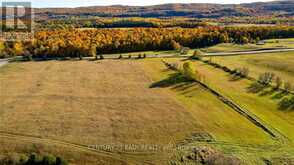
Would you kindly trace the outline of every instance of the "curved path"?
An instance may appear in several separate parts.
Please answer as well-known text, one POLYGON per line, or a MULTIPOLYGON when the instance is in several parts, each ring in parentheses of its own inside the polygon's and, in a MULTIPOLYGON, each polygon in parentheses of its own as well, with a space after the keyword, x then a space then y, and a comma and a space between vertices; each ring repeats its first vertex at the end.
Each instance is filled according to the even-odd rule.
POLYGON ((140 163, 141 164, 152 164, 154 163, 141 161, 140 162, 135 159, 136 155, 132 156, 131 155, 127 156, 127 159, 120 154, 118 153, 109 152, 101 150, 98 150, 94 148, 88 147, 90 146, 75 143, 64 141, 52 139, 42 138, 35 136, 28 135, 15 133, 3 131, 0 131, 0 136, 1 138, 12 139, 25 142, 34 143, 51 144, 61 146, 68 148, 70 148, 84 152, 89 152, 98 156, 107 157, 112 159, 117 160, 124 162, 132 163, 136 164, 140 163))

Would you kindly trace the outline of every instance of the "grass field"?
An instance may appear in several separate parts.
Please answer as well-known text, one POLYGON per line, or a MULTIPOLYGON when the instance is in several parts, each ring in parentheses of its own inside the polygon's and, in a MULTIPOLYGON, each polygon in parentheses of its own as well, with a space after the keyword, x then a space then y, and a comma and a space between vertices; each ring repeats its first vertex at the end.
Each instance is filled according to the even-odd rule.
MULTIPOLYGON (((95 61, 89 60, 81 60, 30 62, 14 62, 0 68, 0 144, 4 147, 0 147, 0 157, 8 153, 27 153, 36 152, 60 155, 74 164, 86 163, 91 164, 164 164, 170 161, 178 151, 173 148, 177 145, 183 145, 189 148, 180 152, 189 153, 191 148, 199 146, 214 146, 226 154, 236 156, 241 159, 244 164, 264 164, 264 159, 281 158, 293 158, 294 124, 293 120, 294 112, 280 110, 278 104, 281 99, 279 93, 266 90, 262 93, 253 93, 248 90, 252 83, 251 80, 243 79, 234 81, 228 73, 199 61, 192 61, 198 71, 205 76, 205 83, 257 117, 266 125, 281 136, 276 139, 272 138, 269 134, 227 105, 214 95, 195 82, 183 81, 176 72, 167 69, 162 60, 180 65, 189 60, 181 58, 150 58, 151 59, 130 59, 112 60, 108 59, 95 61), (164 147, 172 145, 172 147, 165 150, 157 149, 136 148, 143 145, 164 147), (89 146, 103 146, 93 151, 89 146)), ((273 53, 224 57, 211 57, 212 61, 230 68, 246 67, 250 69, 249 75, 257 78, 260 73, 273 72, 285 81, 293 82, 293 52, 273 53)), ((208 48, 206 52, 253 50, 255 45, 236 45, 226 44, 208 48)), ((156 54, 167 55, 176 53, 175 51, 151 52, 122 53, 123 57, 134 56, 141 54, 152 55, 156 54)), ((266 44, 288 43, 292 44, 292 39, 285 40, 268 40, 266 44)))
POLYGON ((263 49, 273 49, 290 48, 294 48, 294 39, 292 38, 288 38, 290 39, 278 39, 266 40, 265 39, 264 44, 257 45, 259 44, 246 44, 242 45, 230 43, 227 43, 219 44, 211 47, 200 49, 204 52, 208 53, 225 52, 247 51, 263 49))
POLYGON ((201 130, 198 124, 194 119, 175 99, 167 94, 165 90, 157 89, 148 89, 151 82, 138 63, 131 61, 106 61, 94 63, 85 61, 77 62, 76 61, 62 62, 51 61, 49 62, 13 63, 1 69, 0 80, 1 119, 0 130, 10 132, 52 139, 62 140, 85 145, 120 144, 143 144, 164 145, 169 144, 173 139, 178 140, 184 138, 193 132, 201 130))
MULTIPOLYGON (((257 94, 248 92, 248 88, 252 83, 252 81, 248 80, 231 81, 231 76, 221 70, 199 62, 194 62, 198 71, 205 75, 206 83, 214 89, 218 91, 234 101, 242 107, 254 114, 272 128, 281 134, 282 139, 283 142, 272 147, 270 141, 264 141, 262 146, 255 145, 244 147, 239 147, 240 144, 245 145, 246 141, 239 143, 231 143, 230 147, 220 143, 215 145, 230 153, 234 150, 236 154, 240 154, 239 157, 243 157, 245 160, 251 160, 246 163, 255 164, 262 164, 260 158, 261 157, 293 157, 294 152, 292 149, 294 137, 293 131, 294 127, 294 124, 291 119, 293 118, 294 112, 288 111, 281 111, 278 107, 278 101, 280 100, 274 97, 279 93, 257 94), (259 158, 255 156, 259 154, 259 158)), ((201 102, 204 96, 199 95, 199 89, 191 87, 185 88, 184 86, 185 91, 181 92, 176 91, 177 98, 187 105, 188 109, 191 108, 191 112, 198 113, 201 111, 195 109, 192 105, 198 101, 201 102), (194 95, 188 93, 194 93, 192 92, 198 93, 194 95), (185 92, 186 89, 189 92, 185 92)), ((232 117, 230 118, 221 117, 227 121, 240 121, 240 119, 232 117)), ((176 60, 168 59, 170 63, 176 62, 183 63, 183 60, 176 60)), ((221 115, 219 114, 210 119, 208 118, 204 121, 210 121, 217 118, 221 115)), ((210 110, 215 105, 209 105, 206 110, 210 110)), ((217 128, 212 128, 211 132, 217 131, 217 128)), ((209 122, 204 126, 209 129, 209 122)), ((202 115, 197 114, 196 116, 203 118, 202 115)), ((209 115, 213 111, 207 112, 206 115, 209 115)), ((152 68, 157 65, 153 62, 152 68)), ((233 136, 232 129, 230 136, 233 136)), ((211 99, 205 98, 206 101, 211 99)), ((240 124, 237 124, 239 129, 240 124)), ((242 134, 244 138, 246 135, 242 134)))
MULTIPOLYGON (((20 144, 9 144, 14 140, 2 139, 1 143, 6 145, 0 152, 16 152, 36 150, 37 146, 52 146, 50 147, 40 147, 41 152, 48 152, 61 153, 72 162, 87 161, 92 162, 98 159, 104 164, 112 161, 116 164, 120 162, 144 161, 153 162, 166 162, 173 151, 162 152, 158 151, 148 151, 135 150, 130 153, 119 149, 109 151, 109 155, 93 154, 67 145, 61 146, 65 149, 56 150, 53 146, 59 146, 61 141, 82 145, 129 144, 141 145, 145 144, 162 146, 170 144, 177 144, 198 134, 209 134, 217 144, 241 144, 246 146, 275 145, 276 142, 259 128, 228 107, 208 92, 196 84, 171 84, 167 87, 149 88, 152 84, 170 77, 174 73, 166 70, 160 59, 147 59, 145 60, 119 60, 85 61, 59 61, 12 63, 0 69, 0 96, 1 116, 0 131, 41 138, 38 140, 15 137, 20 144), (34 140, 38 144, 34 147, 29 142, 34 140), (75 154, 85 155, 84 159, 75 154)), ((169 59, 173 61, 178 59, 169 59)), ((236 154, 231 152, 227 154, 236 154)))
MULTIPOLYGON (((290 118, 293 118, 294 112, 282 111, 278 109, 278 99, 274 99, 270 92, 268 95, 259 95, 254 93, 248 92, 248 87, 253 83, 249 80, 232 81, 230 75, 220 70, 204 64, 195 62, 200 72, 206 73, 206 78, 209 85, 216 89, 228 97, 232 99, 240 105, 250 111, 257 115, 266 122, 271 125, 278 130, 288 137, 291 141, 294 140, 294 133, 290 130, 294 129, 294 124, 290 118)), ((274 95, 277 93, 272 93, 274 95)))
MULTIPOLYGON (((270 127, 280 133, 283 138, 282 143, 278 143, 262 138, 262 135, 255 132, 251 132, 257 136, 261 143, 252 144, 252 142, 256 140, 250 139, 248 132, 246 133, 237 132, 236 129, 241 129, 241 123, 237 123, 242 120, 239 115, 229 116, 230 113, 233 113, 230 108, 222 114, 221 112, 214 108, 217 104, 216 98, 206 93, 201 95, 201 88, 196 85, 190 85, 176 84, 169 87, 180 101, 187 107, 195 118, 199 120, 204 119, 203 122, 207 131, 214 134, 219 141, 229 142, 230 146, 220 142, 214 145, 231 154, 232 152, 240 157, 245 159, 248 164, 263 164, 261 157, 269 158, 276 157, 293 157, 294 152, 292 149, 294 137, 293 135, 294 124, 290 118, 293 118, 294 113, 282 111, 277 108, 278 100, 271 98, 278 93, 261 96, 247 91, 248 86, 250 86, 252 82, 248 80, 231 81, 231 77, 224 72, 202 63, 194 62, 198 71, 205 75, 207 84, 234 101, 247 110, 256 115, 270 127), (208 107, 202 109, 206 109, 204 113, 196 107, 200 104, 208 107), (214 120, 219 118, 221 122, 214 126, 218 121, 214 120), (235 140, 238 139, 238 135, 242 135, 239 138, 240 142, 235 140), (222 125, 227 127, 225 128, 217 127, 222 125), (228 131, 227 137, 223 135, 228 131)), ((159 67, 159 64, 155 58, 154 60, 146 61, 149 70, 160 70, 154 68, 159 67)), ((170 63, 176 63, 180 64, 184 62, 183 60, 175 59, 164 59, 170 63)), ((159 79, 163 77, 163 75, 152 73, 159 79)), ((162 67, 163 73, 161 74, 167 74, 162 67)), ((190 145, 198 145, 193 143, 190 145)))
POLYGON ((212 61, 222 65, 222 66, 226 66, 232 69, 241 68, 241 67, 245 67, 249 68, 250 72, 249 75, 253 77, 258 78, 260 74, 261 74, 265 72, 272 72, 283 79, 286 83, 288 81, 293 82, 294 80, 294 59, 293 52, 283 52, 281 53, 270 53, 266 54, 248 55, 237 56, 223 57, 211 57, 212 61))

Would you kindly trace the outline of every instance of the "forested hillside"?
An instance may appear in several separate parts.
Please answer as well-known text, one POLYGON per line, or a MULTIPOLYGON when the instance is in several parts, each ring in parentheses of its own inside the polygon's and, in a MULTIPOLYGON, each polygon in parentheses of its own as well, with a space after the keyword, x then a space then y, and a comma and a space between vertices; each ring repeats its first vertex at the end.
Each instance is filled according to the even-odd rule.
POLYGON ((286 1, 281 1, 261 3, 252 3, 236 5, 226 4, 198 4, 194 3, 188 4, 167 4, 151 6, 122 6, 118 5, 112 6, 97 6, 89 7, 67 8, 49 8, 35 9, 35 13, 36 17, 40 19, 49 18, 62 18, 70 16, 97 16, 120 17, 173 17, 177 16, 186 17, 209 18, 216 18, 230 16, 270 16, 274 15, 281 16, 293 16, 294 2, 290 0, 286 1))

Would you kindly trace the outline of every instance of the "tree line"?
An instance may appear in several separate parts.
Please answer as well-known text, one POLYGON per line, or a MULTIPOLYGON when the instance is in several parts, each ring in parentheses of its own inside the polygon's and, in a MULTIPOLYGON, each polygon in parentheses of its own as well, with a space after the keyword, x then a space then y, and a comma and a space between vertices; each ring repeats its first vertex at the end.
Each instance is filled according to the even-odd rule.
POLYGON ((25 56, 42 57, 74 57, 95 56, 100 54, 117 53, 158 50, 172 50, 181 47, 199 48, 206 47, 222 43, 231 42, 240 44, 251 43, 255 43, 261 40, 275 38, 287 38, 294 37, 294 27, 288 26, 274 26, 270 27, 218 27, 196 28, 138 28, 116 29, 88 29, 84 30, 80 29, 69 29, 45 30, 36 32, 33 40, 29 42, 23 42, 19 41, 13 42, 0 42, 0 57, 5 57, 21 55, 25 56))

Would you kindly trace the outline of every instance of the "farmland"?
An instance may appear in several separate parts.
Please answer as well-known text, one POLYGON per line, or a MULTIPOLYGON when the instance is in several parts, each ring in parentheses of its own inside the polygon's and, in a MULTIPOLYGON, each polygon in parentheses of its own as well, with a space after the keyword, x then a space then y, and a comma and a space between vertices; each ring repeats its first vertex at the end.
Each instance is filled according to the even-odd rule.
POLYGON ((76 7, 66 8, 38 8, 25 10, 23 15, 18 17, 20 7, 14 3, 3 8, 0 12, 3 16, 0 21, 0 84, 0 165, 115 165, 122 164, 139 165, 143 164, 154 165, 184 165, 188 164, 211 165, 294 165, 294 55, 294 19, 292 10, 294 3, 290 1, 273 2, 238 4, 168 4, 149 6, 127 6, 121 5, 76 7), (18 18, 27 24, 27 29, 20 29, 17 25, 18 18), (23 30, 31 38, 22 38, 19 32, 23 30), (31 29, 30 23, 36 27, 31 29))
POLYGON ((284 52, 282 53, 269 53, 265 54, 247 55, 242 56, 224 57, 212 57, 211 59, 215 62, 225 66, 227 66, 233 69, 235 68, 242 67, 246 67, 250 68, 250 73, 252 77, 258 78, 259 75, 265 72, 272 72, 281 77, 285 80, 283 81, 289 81, 293 82, 294 61, 293 52, 284 52))
MULTIPOLYGON (((0 68, 1 94, 1 115, 0 136, 9 138, 0 140, 6 147, 1 150, 2 154, 8 150, 14 153, 21 151, 59 154, 71 162, 86 161, 90 164, 98 161, 102 164, 108 164, 105 162, 122 163, 147 162, 157 164, 173 160, 179 161, 173 156, 179 152, 171 148, 163 153, 158 150, 124 150, 118 147, 110 150, 99 149, 94 152, 83 146, 102 146, 107 144, 113 146, 122 144, 129 145, 174 146, 181 144, 193 148, 199 146, 207 145, 217 148, 226 154, 235 156, 248 163, 259 164, 263 162, 261 158, 283 157, 286 153, 292 155, 291 147, 294 136, 292 132, 294 125, 291 120, 293 113, 278 110, 278 100, 271 99, 272 95, 261 96, 254 93, 249 93, 246 89, 252 82, 248 80, 231 81, 230 75, 218 69, 198 61, 192 61, 199 72, 205 73, 206 83, 213 88, 234 101, 258 117, 261 121, 279 134, 281 139, 274 139, 270 135, 230 107, 225 104, 197 83, 181 81, 174 81, 178 76, 175 71, 168 70, 161 60, 173 63, 183 64, 182 58, 159 58, 138 60, 138 58, 120 60, 108 59, 95 61, 91 60, 83 60, 27 62, 14 62, 0 68), (19 140, 17 144, 10 144, 15 139, 19 140), (279 150, 267 151, 278 146, 279 150), (84 155, 83 159, 76 155, 77 153, 84 155), (34 143, 29 145, 28 141, 34 143)), ((212 59, 220 62, 219 58, 226 58, 235 59, 234 63, 247 64, 243 62, 242 58, 264 58, 268 56, 273 57, 268 59, 282 58, 291 63, 291 53, 279 53, 281 54, 226 57, 216 57, 212 59)), ((191 149, 181 151, 182 154, 189 153, 191 149)), ((160 56, 171 52, 157 52, 160 56)), ((155 52, 144 52, 148 55, 155 52)), ((291 79, 293 75, 287 75, 291 79)), ((136 56, 134 52, 132 56, 136 56)))

